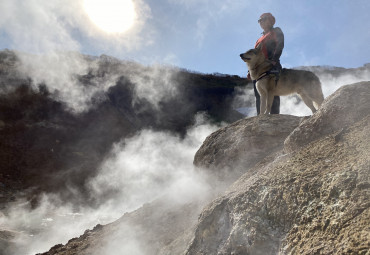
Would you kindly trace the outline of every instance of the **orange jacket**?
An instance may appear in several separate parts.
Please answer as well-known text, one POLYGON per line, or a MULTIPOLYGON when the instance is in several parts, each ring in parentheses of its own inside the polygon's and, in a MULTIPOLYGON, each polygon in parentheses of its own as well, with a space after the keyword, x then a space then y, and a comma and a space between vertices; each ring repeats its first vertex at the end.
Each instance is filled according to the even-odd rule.
POLYGON ((256 48, 261 45, 261 48, 266 58, 275 62, 278 63, 280 62, 280 57, 282 53, 284 46, 284 35, 281 29, 277 27, 271 30, 267 33, 263 33, 263 34, 257 41, 255 45, 255 49, 256 48))

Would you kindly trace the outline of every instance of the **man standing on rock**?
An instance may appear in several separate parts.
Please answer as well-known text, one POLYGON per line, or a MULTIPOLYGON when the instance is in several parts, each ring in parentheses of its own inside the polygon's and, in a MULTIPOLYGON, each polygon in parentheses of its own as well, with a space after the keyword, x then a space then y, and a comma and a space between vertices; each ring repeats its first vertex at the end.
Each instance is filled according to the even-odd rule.
MULTIPOLYGON (((276 75, 276 79, 278 79, 282 67, 280 63, 280 57, 282 53, 284 46, 284 35, 282 31, 279 27, 274 28, 275 21, 275 17, 270 13, 263 13, 258 21, 258 22, 263 30, 262 36, 258 39, 255 45, 255 48, 260 47, 266 58, 268 60, 273 64, 273 68, 269 72, 276 75)), ((271 110, 271 114, 280 114, 280 97, 275 95, 273 102, 271 110)), ((260 96, 256 88, 256 81, 253 81, 255 97, 256 97, 256 102, 257 114, 260 115, 260 96)), ((247 78, 250 79, 250 75, 249 72, 247 78)))

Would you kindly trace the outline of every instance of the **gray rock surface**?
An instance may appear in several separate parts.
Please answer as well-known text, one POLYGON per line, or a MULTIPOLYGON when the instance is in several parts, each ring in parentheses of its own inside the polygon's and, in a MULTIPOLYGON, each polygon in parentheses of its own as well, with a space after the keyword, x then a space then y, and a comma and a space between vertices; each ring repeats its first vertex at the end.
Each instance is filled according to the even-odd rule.
POLYGON ((234 179, 240 177, 249 168, 253 166, 267 156, 270 155, 283 148, 283 143, 286 138, 299 124, 303 118, 289 115, 259 115, 261 116, 246 118, 238 121, 230 125, 220 129, 208 136, 201 147, 195 155, 194 160, 195 165, 202 168, 206 168, 221 179, 229 178, 234 179))
MULTIPOLYGON (((213 254, 308 254, 370 254, 370 136, 370 114, 358 104, 365 105, 369 83, 361 83, 342 88, 331 96, 319 113, 304 122, 292 133, 297 137, 298 131, 306 135, 295 146, 299 146, 300 150, 288 149, 291 153, 271 158, 267 158, 251 169, 236 182, 232 186, 225 195, 215 200, 203 210, 192 241, 187 250, 186 255, 213 254), (354 103, 350 98, 357 99, 359 103, 354 103), (334 125, 329 126, 330 120, 334 121, 334 125), (312 127, 307 123, 315 123, 312 127), (337 113, 342 108, 341 114, 337 113), (334 118, 330 113, 335 114, 334 118)), ((288 148, 295 148, 290 140, 288 148)))

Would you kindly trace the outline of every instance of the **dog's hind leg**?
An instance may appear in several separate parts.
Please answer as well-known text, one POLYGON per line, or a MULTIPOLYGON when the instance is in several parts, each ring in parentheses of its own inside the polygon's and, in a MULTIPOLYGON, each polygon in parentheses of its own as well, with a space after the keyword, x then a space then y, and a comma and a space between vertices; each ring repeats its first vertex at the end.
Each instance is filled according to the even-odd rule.
POLYGON ((321 86, 316 93, 315 98, 314 96, 313 100, 316 105, 315 104, 317 110, 320 107, 324 100, 324 98, 321 88, 321 86))
POLYGON ((302 93, 303 94, 299 94, 302 99, 307 106, 311 109, 312 113, 315 113, 316 112, 316 108, 314 107, 313 100, 308 96, 302 93))
POLYGON ((306 91, 306 92, 313 101, 316 108, 317 109, 319 108, 324 100, 321 83, 318 77, 315 76, 315 78, 308 87, 310 89, 306 91))

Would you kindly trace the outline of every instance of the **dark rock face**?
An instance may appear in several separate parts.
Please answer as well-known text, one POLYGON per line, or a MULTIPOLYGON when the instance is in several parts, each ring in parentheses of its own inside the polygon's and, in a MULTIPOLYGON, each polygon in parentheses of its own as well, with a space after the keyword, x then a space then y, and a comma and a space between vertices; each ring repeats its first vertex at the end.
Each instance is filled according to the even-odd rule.
POLYGON ((0 118, 3 123, 0 133, 0 159, 2 163, 1 175, 5 178, 21 181, 23 188, 34 187, 43 190, 51 191, 62 190, 67 182, 79 186, 83 186, 86 177, 94 173, 95 168, 113 143, 126 136, 133 135, 135 127, 126 116, 122 116, 111 104, 105 103, 100 104, 98 108, 80 116, 69 113, 62 104, 53 100, 44 92, 35 92, 27 85, 23 85, 12 92, 0 97, 0 118))
MULTIPOLYGON (((352 117, 347 117, 342 121, 343 125, 329 130, 327 117, 333 120, 336 118, 319 113, 302 123, 292 134, 297 135, 299 130, 309 141, 300 143, 300 150, 268 160, 251 169, 236 182, 225 195, 217 199, 203 210, 192 241, 187 250, 187 255, 194 254, 367 254, 370 249, 370 238, 368 228, 370 221, 369 193, 370 181, 370 114, 351 100, 341 100, 342 114, 334 117, 345 116, 356 112, 352 117), (308 126, 309 121, 314 121, 315 126, 308 126), (316 132, 320 132, 322 136, 315 136, 316 132), (341 127, 341 132, 334 132, 341 127)), ((336 107, 335 98, 356 98, 364 103, 369 82, 348 86, 339 90, 329 98, 321 112, 336 113, 330 106, 336 107)))
POLYGON ((272 154, 281 149, 284 141, 289 134, 298 126, 302 118, 288 115, 261 115, 256 117, 245 118, 219 130, 208 136, 201 147, 197 152, 194 158, 194 164, 199 167, 206 168, 221 179, 229 178, 233 179, 241 176, 244 172, 267 156, 272 154))
MULTIPOLYGON (((17 189, 35 188, 36 193, 45 191, 66 193, 66 185, 70 185, 83 193, 88 193, 84 188, 87 179, 94 176, 101 162, 110 151, 113 144, 131 136, 143 129, 150 129, 174 133, 180 136, 184 135, 188 127, 194 124, 197 112, 203 112, 213 121, 233 122, 244 117, 231 108, 235 87, 245 86, 247 82, 242 78, 235 76, 219 76, 190 73, 184 70, 168 71, 172 76, 167 85, 178 92, 159 100, 156 108, 146 99, 137 96, 137 83, 129 77, 137 75, 153 86, 159 88, 164 80, 148 75, 154 71, 135 63, 115 61, 108 61, 105 55, 97 59, 97 65, 85 75, 75 75, 76 82, 87 91, 98 81, 102 81, 118 77, 110 88, 92 97, 90 109, 79 113, 71 112, 65 103, 59 100, 57 91, 50 90, 48 84, 37 84, 19 70, 20 61, 14 51, 0 51, 0 160, 2 164, 0 175, 0 182, 12 187, 14 182, 19 183, 17 189)), ((70 201, 74 197, 66 194, 64 199, 70 201)))

